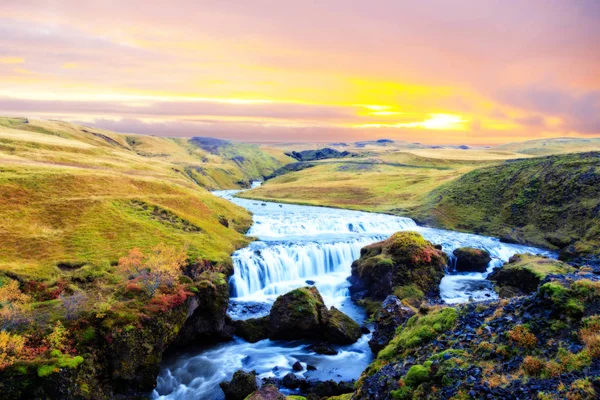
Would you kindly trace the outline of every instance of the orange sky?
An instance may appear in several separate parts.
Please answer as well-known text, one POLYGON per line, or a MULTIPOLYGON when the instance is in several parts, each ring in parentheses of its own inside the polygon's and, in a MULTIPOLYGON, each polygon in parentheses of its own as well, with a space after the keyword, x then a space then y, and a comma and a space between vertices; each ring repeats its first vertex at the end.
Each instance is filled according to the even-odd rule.
POLYGON ((600 135, 600 1, 527 0, 515 2, 485 0, 423 1, 378 0, 362 1, 200 0, 138 1, 19 0, 0 4, 0 114, 64 119, 116 130, 172 136, 212 136, 255 141, 331 141, 388 138, 435 144, 489 144, 556 136, 600 135))

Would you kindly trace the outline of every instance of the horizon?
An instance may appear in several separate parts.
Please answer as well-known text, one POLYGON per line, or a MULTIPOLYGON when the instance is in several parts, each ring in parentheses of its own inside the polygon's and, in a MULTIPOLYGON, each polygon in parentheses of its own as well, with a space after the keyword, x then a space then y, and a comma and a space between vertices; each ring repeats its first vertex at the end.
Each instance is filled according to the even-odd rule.
POLYGON ((411 2, 384 0, 349 4, 336 0, 321 4, 265 0, 223 2, 178 0, 159 7, 146 7, 141 2, 80 4, 70 0, 53 1, 29 0, 0 6, 0 77, 0 114, 62 120, 120 132, 173 137, 206 136, 253 143, 320 143, 365 141, 385 138, 428 145, 492 146, 514 142, 555 138, 595 138, 600 136, 600 55, 595 38, 600 37, 600 3, 590 0, 574 2, 531 0, 514 5, 496 1, 415 4, 411 2))

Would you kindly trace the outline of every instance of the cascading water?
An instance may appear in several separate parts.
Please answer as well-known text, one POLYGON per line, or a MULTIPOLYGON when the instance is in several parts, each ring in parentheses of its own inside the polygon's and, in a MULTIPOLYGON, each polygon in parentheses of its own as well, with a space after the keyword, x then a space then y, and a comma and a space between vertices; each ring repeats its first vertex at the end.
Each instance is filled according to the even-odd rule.
MULTIPOLYGON (((455 248, 468 246, 487 250, 493 258, 486 273, 455 273, 451 263, 440 286, 441 296, 447 303, 461 303, 470 299, 481 300, 494 298, 495 294, 485 277, 496 266, 501 265, 516 253, 531 252, 554 256, 549 252, 530 247, 502 243, 493 238, 417 226, 412 219, 378 214, 318 207, 290 205, 249 200, 233 197, 236 191, 221 191, 216 194, 250 210, 254 215, 254 223, 248 234, 260 239, 233 254, 234 274, 230 279, 231 295, 230 315, 234 318, 245 318, 265 315, 276 297, 298 287, 309 285, 317 286, 327 305, 337 307, 360 323, 364 321, 364 312, 350 301, 347 278, 351 272, 351 263, 360 256, 360 250, 363 246, 383 239, 395 232, 403 230, 416 230, 433 243, 441 244, 444 251, 450 255, 455 248)), ((318 370, 296 373, 310 379, 325 379, 343 380, 356 379, 373 358, 368 345, 369 335, 364 335, 356 344, 337 347, 339 354, 335 356, 318 355, 307 349, 306 342, 277 342, 265 340, 252 345, 240 339, 199 351, 193 352, 165 361, 152 397, 168 399, 223 399, 218 383, 231 377, 237 369, 256 370, 260 378, 276 376, 280 378, 292 371, 291 365, 296 361, 315 366, 318 370)))

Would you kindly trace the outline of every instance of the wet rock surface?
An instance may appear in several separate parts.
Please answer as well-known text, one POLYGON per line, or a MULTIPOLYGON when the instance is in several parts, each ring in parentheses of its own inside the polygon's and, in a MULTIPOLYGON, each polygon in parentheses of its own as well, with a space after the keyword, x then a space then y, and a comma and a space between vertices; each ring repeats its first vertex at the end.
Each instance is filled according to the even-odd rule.
POLYGON ((220 386, 224 393, 226 400, 244 400, 249 395, 258 389, 258 386, 256 380, 256 374, 254 371, 250 372, 245 372, 239 369, 233 376, 230 382, 225 381, 221 383, 220 386))
POLYGON ((491 259, 490 254, 485 250, 467 247, 454 249, 453 254, 456 258, 456 263, 455 267, 457 272, 485 272, 491 259))
POLYGON ((414 311, 408 307, 404 306, 400 300, 395 295, 390 295, 383 301, 381 308, 374 317, 375 330, 369 343, 371 350, 376 354, 387 345, 394 336, 397 328, 408 320, 411 316, 416 315, 414 311))
POLYGON ((244 320, 235 322, 235 333, 248 341, 253 342, 268 338, 274 340, 289 340, 308 339, 323 340, 330 343, 341 344, 350 344, 355 342, 363 335, 360 326, 349 317, 334 307, 328 310, 325 305, 322 298, 315 286, 296 289, 277 298, 271 309, 270 315, 266 317, 244 320))

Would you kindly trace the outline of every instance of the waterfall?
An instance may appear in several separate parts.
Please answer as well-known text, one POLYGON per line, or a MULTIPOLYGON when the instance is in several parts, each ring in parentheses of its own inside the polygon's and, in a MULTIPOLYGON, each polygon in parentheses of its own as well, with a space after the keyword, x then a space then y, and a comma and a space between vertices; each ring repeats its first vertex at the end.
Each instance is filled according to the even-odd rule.
POLYGON ((384 235, 353 238, 338 242, 321 242, 317 241, 299 242, 256 242, 246 248, 239 250, 233 254, 234 274, 230 280, 232 291, 232 297, 245 298, 250 296, 258 297, 283 294, 296 287, 306 285, 305 281, 313 281, 324 297, 336 297, 347 293, 345 278, 350 275, 352 262, 360 257, 360 249, 368 244, 385 239, 384 235))

